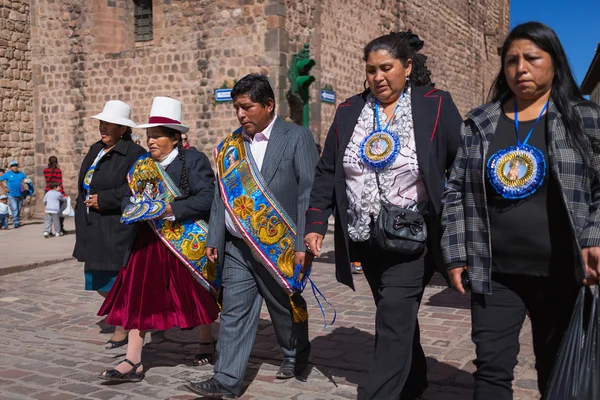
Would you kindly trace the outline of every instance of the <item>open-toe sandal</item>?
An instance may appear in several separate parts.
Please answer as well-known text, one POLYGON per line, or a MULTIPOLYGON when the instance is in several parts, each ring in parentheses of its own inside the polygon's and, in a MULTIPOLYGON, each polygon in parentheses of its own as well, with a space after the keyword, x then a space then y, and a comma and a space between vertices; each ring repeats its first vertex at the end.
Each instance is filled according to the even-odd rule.
POLYGON ((108 340, 105 345, 105 349, 107 350, 110 350, 118 348, 124 346, 128 344, 128 336, 126 336, 125 339, 124 339, 120 341, 108 340))
POLYGON ((126 359, 122 362, 125 362, 132 366, 132 369, 126 373, 122 373, 115 369, 108 370, 99 375, 99 378, 105 380, 109 381, 122 382, 139 382, 143 380, 146 374, 142 371, 137 373, 137 369, 142 365, 142 362, 135 364, 128 359, 126 359))
POLYGON ((200 341, 199 346, 205 346, 214 345, 212 353, 197 353, 194 357, 193 364, 196 366, 201 366, 209 364, 212 361, 215 354, 217 341, 215 340, 214 340, 210 342, 201 342, 200 341))

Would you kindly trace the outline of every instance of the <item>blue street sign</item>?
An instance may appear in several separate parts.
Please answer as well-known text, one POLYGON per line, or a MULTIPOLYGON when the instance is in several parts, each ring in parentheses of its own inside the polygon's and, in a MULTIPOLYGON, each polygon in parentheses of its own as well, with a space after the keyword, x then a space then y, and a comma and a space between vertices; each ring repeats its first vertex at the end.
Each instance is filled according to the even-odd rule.
POLYGON ((336 99, 336 95, 334 91, 331 91, 323 89, 321 91, 321 100, 324 102, 328 103, 335 104, 336 99))
POLYGON ((231 96, 232 89, 230 88, 227 88, 223 89, 215 89, 215 101, 218 102, 224 102, 233 101, 233 100, 231 96))

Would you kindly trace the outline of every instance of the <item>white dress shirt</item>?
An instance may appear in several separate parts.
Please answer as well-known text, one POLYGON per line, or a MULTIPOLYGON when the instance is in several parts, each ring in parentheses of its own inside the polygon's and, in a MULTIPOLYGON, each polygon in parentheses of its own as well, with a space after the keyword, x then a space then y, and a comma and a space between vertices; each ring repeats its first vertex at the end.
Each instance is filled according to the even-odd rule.
MULTIPOLYGON (((259 170, 261 170, 269 139, 275 122, 278 116, 275 116, 268 126, 261 132, 255 134, 253 138, 251 138, 243 132, 244 139, 249 142, 250 149, 255 162, 259 170)), ((244 238, 226 210, 225 215, 226 227, 230 234, 238 238, 244 238)))

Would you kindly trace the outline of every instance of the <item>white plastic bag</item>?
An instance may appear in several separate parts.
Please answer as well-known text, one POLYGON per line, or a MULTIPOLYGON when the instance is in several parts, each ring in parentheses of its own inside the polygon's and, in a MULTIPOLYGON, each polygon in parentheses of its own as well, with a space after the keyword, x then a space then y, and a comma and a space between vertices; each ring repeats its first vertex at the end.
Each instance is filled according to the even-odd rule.
POLYGON ((61 216, 64 217, 74 217, 75 214, 73 209, 71 205, 71 201, 70 197, 67 197, 67 200, 61 204, 61 216))

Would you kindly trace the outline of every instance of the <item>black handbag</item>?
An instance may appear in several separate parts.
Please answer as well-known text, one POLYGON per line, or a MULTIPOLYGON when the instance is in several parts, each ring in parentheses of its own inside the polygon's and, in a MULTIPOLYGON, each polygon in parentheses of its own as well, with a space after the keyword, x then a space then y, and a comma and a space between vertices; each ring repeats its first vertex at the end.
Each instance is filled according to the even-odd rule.
POLYGON ((371 231, 373 239, 382 249, 407 255, 421 255, 425 249, 427 238, 427 227, 424 216, 420 212, 402 207, 392 204, 385 200, 381 191, 378 174, 375 172, 380 196, 380 211, 371 231))

